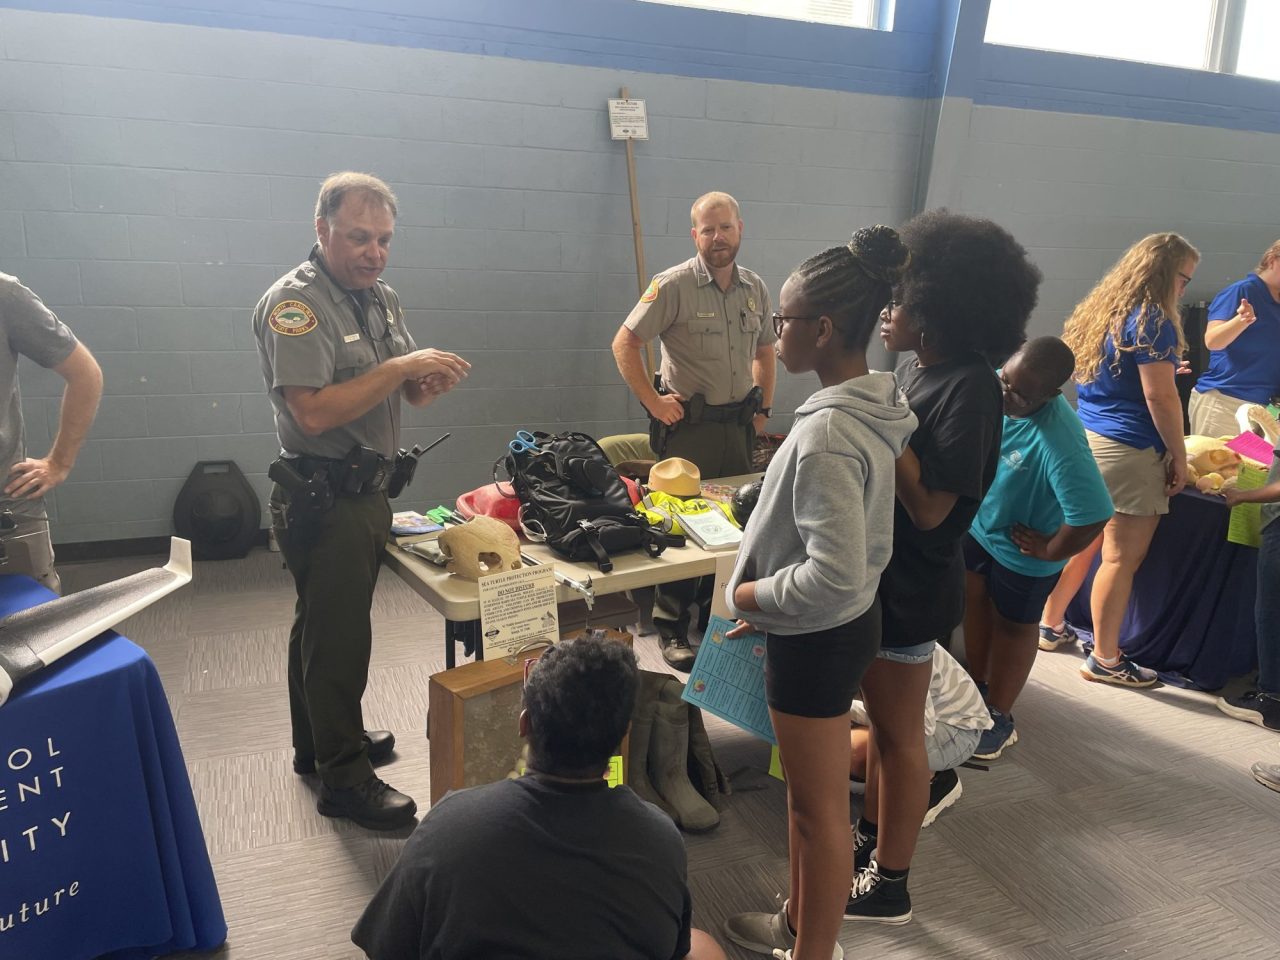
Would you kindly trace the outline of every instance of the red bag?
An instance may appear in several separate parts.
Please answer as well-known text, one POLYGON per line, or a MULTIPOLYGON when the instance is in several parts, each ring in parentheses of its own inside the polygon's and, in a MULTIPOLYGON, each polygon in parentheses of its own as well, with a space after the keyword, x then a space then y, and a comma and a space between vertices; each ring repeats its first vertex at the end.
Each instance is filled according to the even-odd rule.
POLYGON ((511 527, 519 534, 521 528, 518 519, 520 503, 510 483, 506 481, 500 481, 496 484, 491 482, 459 496, 456 501, 456 510, 465 517, 486 516, 499 520, 511 527))

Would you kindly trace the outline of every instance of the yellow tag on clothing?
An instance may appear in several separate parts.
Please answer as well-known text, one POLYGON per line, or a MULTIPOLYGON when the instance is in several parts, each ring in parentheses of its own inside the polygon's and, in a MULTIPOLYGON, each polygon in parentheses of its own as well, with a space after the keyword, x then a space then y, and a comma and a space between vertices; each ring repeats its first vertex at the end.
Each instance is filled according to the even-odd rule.
POLYGON ((316 327, 318 322, 311 308, 301 301, 293 300, 286 300, 277 305, 271 312, 268 318, 269 327, 277 333, 288 336, 298 336, 308 333, 316 327))
POLYGON ((622 784, 624 779, 623 768, 623 757, 619 755, 614 755, 610 759, 604 778, 607 784, 611 788, 616 787, 622 784))
POLYGON ((747 301, 747 306, 749 311, 755 312, 756 308, 756 304, 753 297, 748 296, 747 301))
POLYGON ((785 773, 781 762, 779 748, 775 745, 771 747, 770 760, 768 774, 777 779, 785 782, 785 773))
POLYGON ((658 279, 654 278, 641 297, 640 302, 645 303, 650 303, 655 301, 657 297, 659 289, 658 279))

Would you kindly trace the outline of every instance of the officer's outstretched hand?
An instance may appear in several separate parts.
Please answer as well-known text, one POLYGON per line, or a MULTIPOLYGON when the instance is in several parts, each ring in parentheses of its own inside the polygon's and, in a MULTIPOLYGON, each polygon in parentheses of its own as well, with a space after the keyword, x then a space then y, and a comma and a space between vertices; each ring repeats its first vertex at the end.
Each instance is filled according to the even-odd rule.
POLYGON ((471 365, 458 355, 433 348, 425 348, 407 354, 394 361, 399 364, 404 380, 419 380, 434 375, 438 375, 450 381, 451 386, 467 376, 471 365))

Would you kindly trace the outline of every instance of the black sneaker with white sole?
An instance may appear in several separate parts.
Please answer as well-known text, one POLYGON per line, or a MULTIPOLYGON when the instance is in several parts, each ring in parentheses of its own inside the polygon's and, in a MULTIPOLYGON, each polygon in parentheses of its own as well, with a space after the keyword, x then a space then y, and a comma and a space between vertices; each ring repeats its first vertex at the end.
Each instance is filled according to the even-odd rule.
POLYGON ((854 879, 844 913, 845 921, 863 921, 899 925, 910 921, 912 914, 911 903, 905 878, 888 879, 881 874, 877 863, 873 860, 868 868, 859 872, 854 879))
POLYGON ((854 857, 853 861, 855 876, 870 865, 876 854, 877 836, 864 833, 859 829, 859 825, 855 823, 852 827, 853 853, 854 857))
POLYGON ((1242 695, 1230 697, 1220 697, 1216 702, 1219 709, 1228 716, 1256 724, 1267 729, 1280 731, 1280 699, 1270 694, 1259 691, 1250 691, 1242 695))
POLYGON ((948 769, 936 773, 930 783, 929 794, 929 804, 924 818, 922 822, 922 828, 931 825, 940 813, 955 803, 962 794, 962 785, 955 769, 948 769))

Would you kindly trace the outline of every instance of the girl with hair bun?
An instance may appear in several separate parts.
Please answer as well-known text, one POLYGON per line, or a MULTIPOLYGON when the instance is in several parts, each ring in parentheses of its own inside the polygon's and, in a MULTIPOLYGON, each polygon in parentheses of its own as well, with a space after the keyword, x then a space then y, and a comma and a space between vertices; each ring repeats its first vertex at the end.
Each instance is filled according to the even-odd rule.
POLYGON ((958 778, 931 778, 925 742, 924 718, 936 644, 946 645, 963 618, 965 577, 961 543, 997 471, 1003 420, 1003 395, 994 368, 1020 346, 1042 276, 1010 233, 991 221, 939 210, 922 213, 903 226, 902 236, 911 253, 911 263, 881 319, 881 336, 888 350, 914 354, 898 366, 897 377, 920 424, 898 462, 892 557, 882 577, 879 595, 883 611, 883 647, 863 677, 863 700, 871 722, 865 806, 854 834, 855 876, 844 915, 847 920, 901 924, 912 918, 906 879, 921 826, 930 807, 937 810, 956 800, 961 788, 958 778))
POLYGON ((724 932, 735 943, 763 954, 800 960, 825 960, 844 956, 837 939, 851 871, 847 777, 850 705, 880 644, 879 577, 891 553, 895 463, 917 423, 890 373, 870 373, 865 352, 876 320, 910 256, 894 230, 879 226, 857 231, 849 244, 827 249, 802 262, 783 285, 774 322, 779 359, 791 373, 815 372, 822 387, 797 409, 794 426, 768 468, 757 505, 748 524, 726 595, 739 624, 730 637, 756 629, 767 631, 765 678, 769 709, 787 779, 790 896, 778 913, 748 913, 729 918, 724 932))

